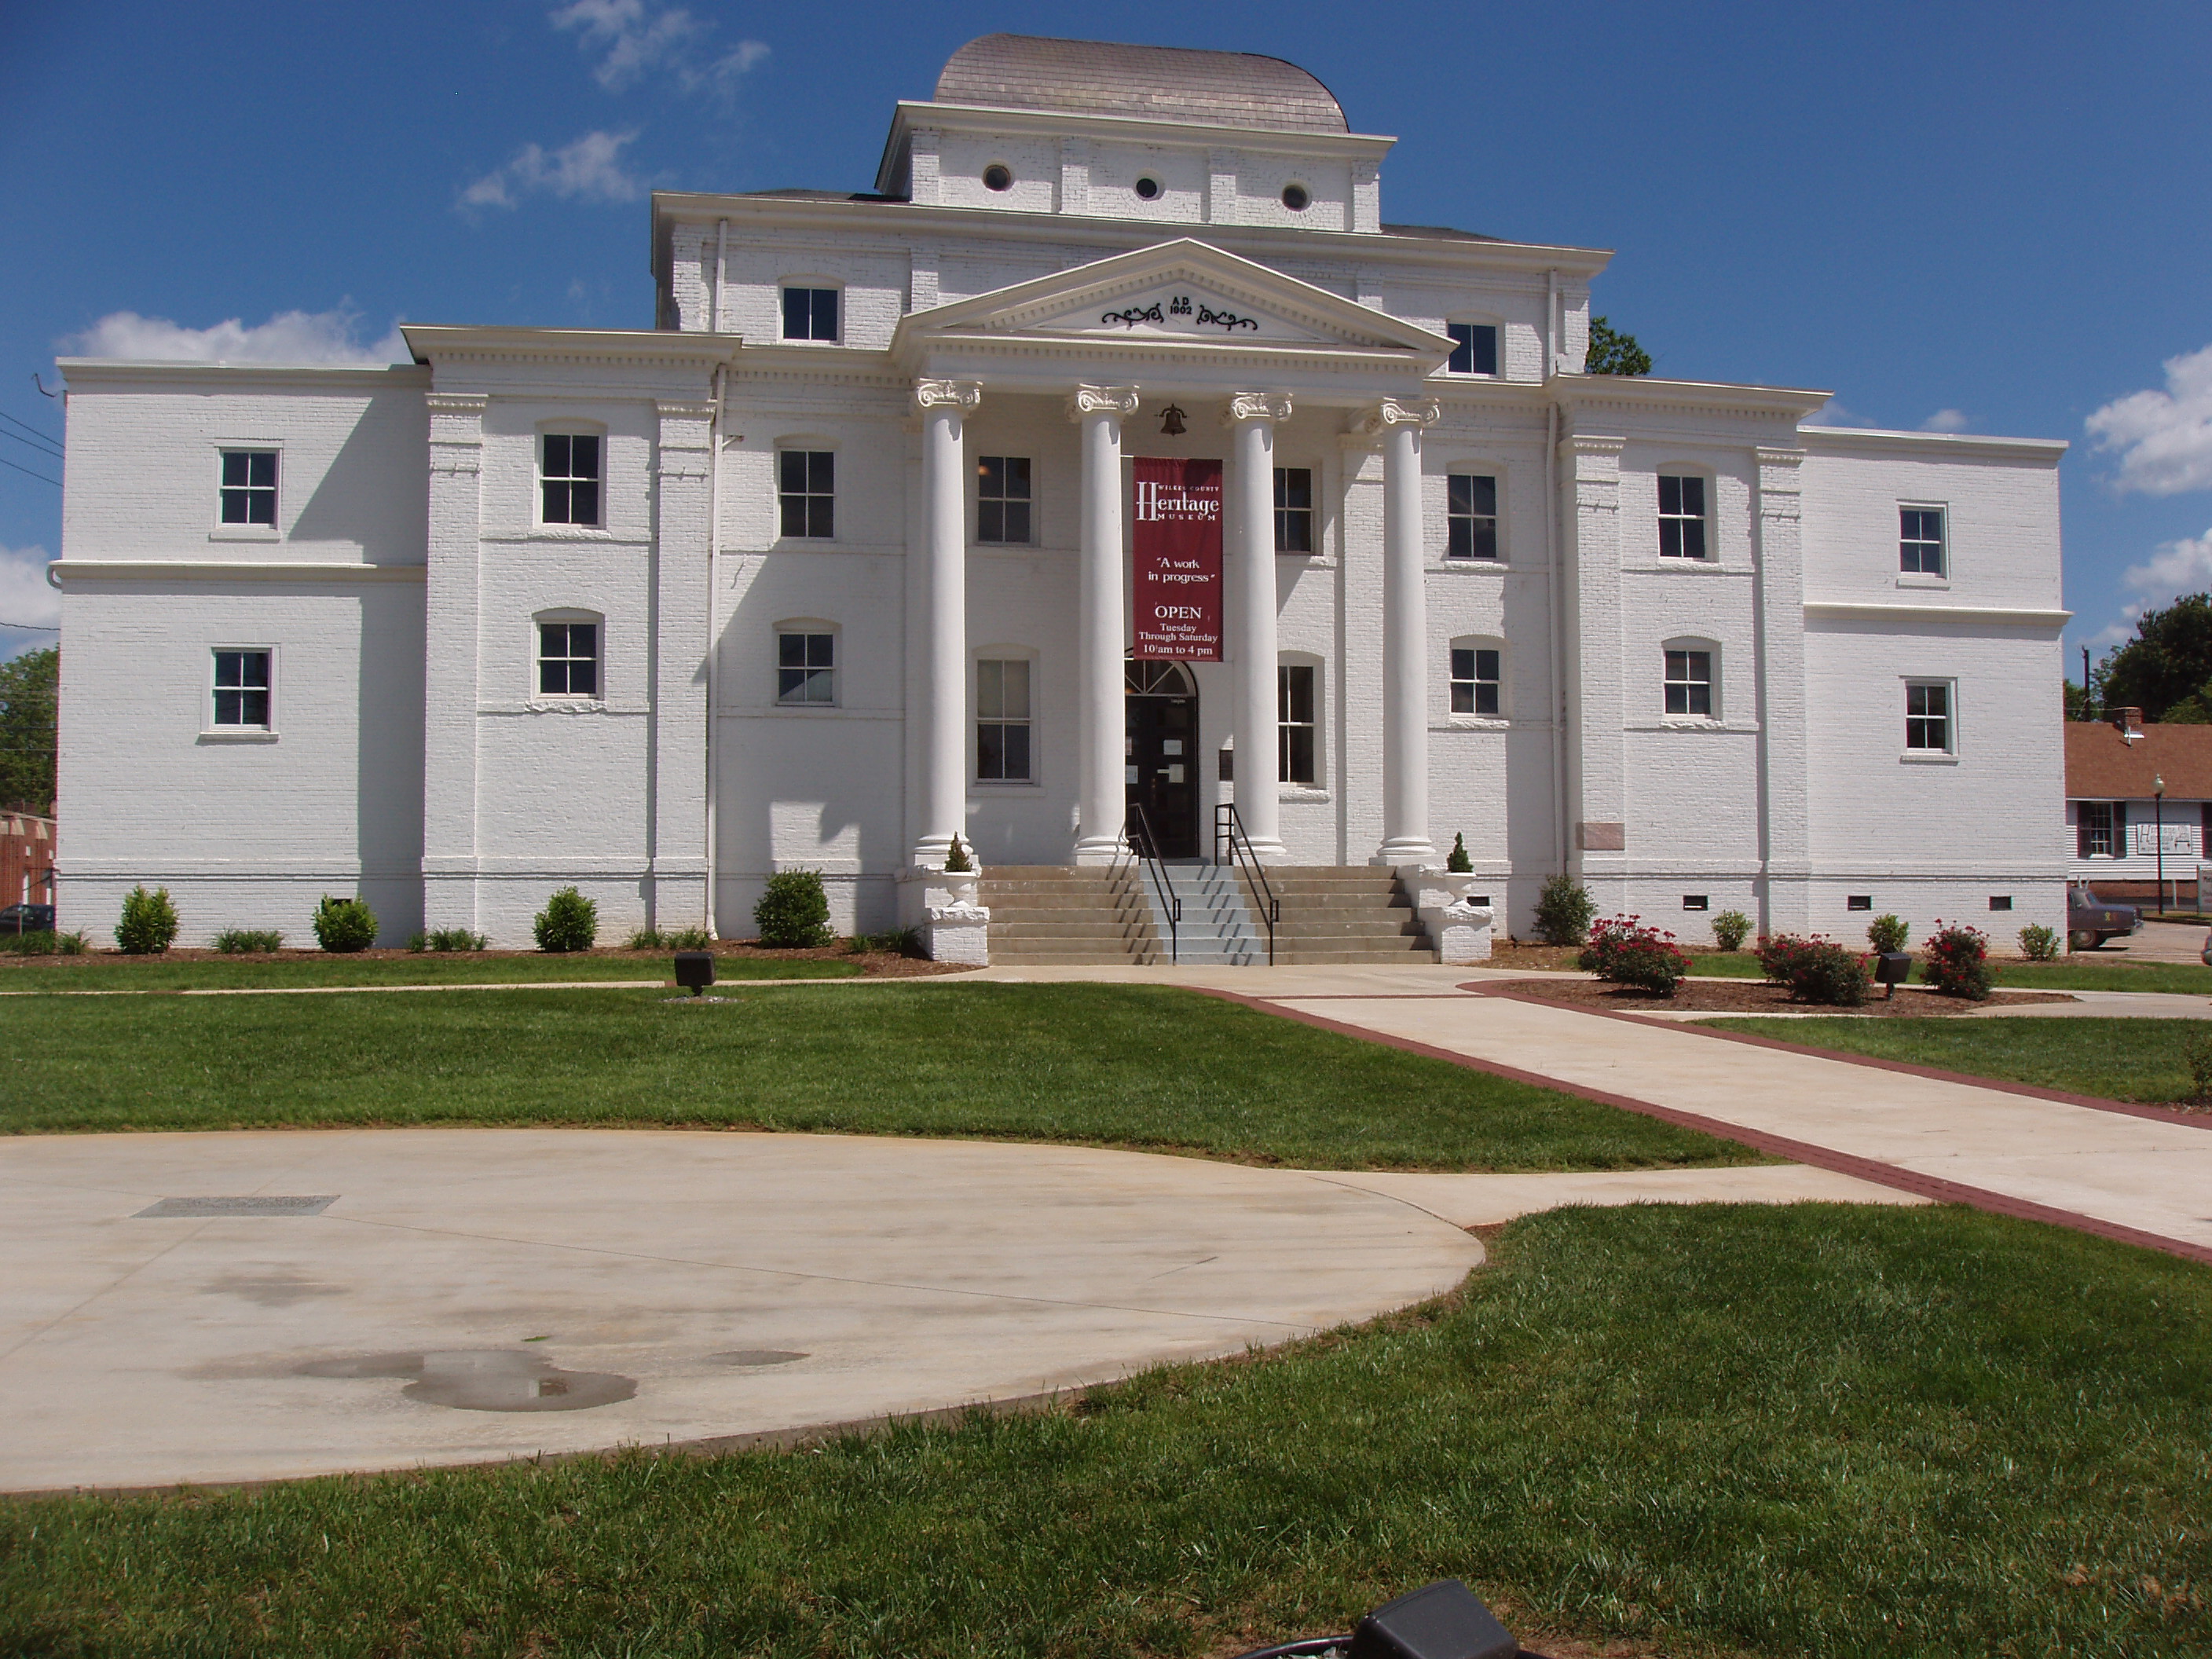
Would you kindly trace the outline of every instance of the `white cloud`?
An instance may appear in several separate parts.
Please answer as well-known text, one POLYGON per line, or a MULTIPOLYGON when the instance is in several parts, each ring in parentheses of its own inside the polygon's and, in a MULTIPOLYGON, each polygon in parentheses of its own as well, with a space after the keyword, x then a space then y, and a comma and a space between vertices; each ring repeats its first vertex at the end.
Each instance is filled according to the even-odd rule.
POLYGON ((186 327, 168 319, 127 311, 112 313, 59 343, 67 354, 100 358, 174 361, 369 366, 410 360, 410 353, 396 324, 379 342, 363 346, 356 337, 359 314, 343 306, 325 313, 285 312, 250 327, 235 317, 203 329, 186 327))
POLYGON ((2128 567, 2121 576, 2121 586, 2136 596, 2120 607, 2121 618, 2087 638, 2087 643, 2100 649, 2118 645, 2135 636, 2135 623, 2146 611, 2163 606, 2183 593, 2212 591, 2212 529, 2201 538, 2179 539, 2158 544, 2147 562, 2128 567))
POLYGON ((621 150, 637 138, 636 131, 619 134, 594 131, 550 154, 536 143, 524 146, 507 163, 471 183, 460 194, 456 206, 464 211, 488 207, 514 208, 522 195, 537 193, 605 203, 620 203, 636 199, 645 186, 621 167, 621 150))
POLYGON ((1828 402, 1805 419, 1802 424, 1808 426, 1850 428, 1858 424, 1856 417, 1841 401, 1832 397, 1828 402))
POLYGON ((710 57, 707 40, 717 26, 714 21, 699 20, 681 6, 650 9, 645 0, 575 0, 548 14, 554 28, 577 32, 580 49, 602 55, 592 73, 602 87, 615 93, 627 89, 652 72, 666 70, 684 93, 709 89, 728 94, 736 81, 769 55, 770 47, 760 40, 743 40, 729 51, 710 57))
POLYGON ((27 625, 27 629, 0 628, 0 658, 54 642, 55 635, 31 630, 56 628, 60 621, 60 594, 47 583, 45 569, 50 556, 43 547, 9 548, 0 544, 0 623, 27 625))
POLYGON ((1946 408, 1938 410, 1921 423, 1921 431, 1950 434, 1964 432, 1969 428, 1971 422, 1964 411, 1954 408, 1946 408))
POLYGON ((2139 391, 2110 403, 2089 416, 2084 423, 2101 450, 2120 452, 2121 460, 2117 488, 2160 495, 2212 488, 2212 345, 2165 362, 2166 388, 2139 391))

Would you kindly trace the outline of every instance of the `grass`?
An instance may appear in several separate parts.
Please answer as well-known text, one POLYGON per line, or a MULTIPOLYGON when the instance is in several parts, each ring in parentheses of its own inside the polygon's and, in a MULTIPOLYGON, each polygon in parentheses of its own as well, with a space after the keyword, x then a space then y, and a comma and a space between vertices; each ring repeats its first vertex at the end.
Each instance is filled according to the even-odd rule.
MULTIPOLYGON (((416 953, 371 956, 306 953, 278 960, 149 957, 35 957, 0 966, 0 991, 160 991, 304 987, 669 980, 673 969, 668 957, 538 953, 507 955, 416 953)), ((717 980, 848 978, 861 973, 858 963, 833 958, 784 959, 718 956, 717 980)))
MULTIPOLYGON (((2000 988, 2021 989, 2131 991, 2212 995, 2212 967, 2190 963, 2137 962, 2068 957, 2051 963, 2000 959, 1991 963, 1994 981, 2000 988)), ((1756 979, 1763 977, 1755 956, 1747 952, 1692 954, 1692 974, 1698 976, 1756 979)), ((1916 967, 1914 982, 1920 982, 1916 967)))
POLYGON ((1260 1359, 1167 1370, 1088 1393, 1070 1410, 848 1437, 802 1452, 603 1459, 309 1481, 232 1493, 0 1504, 0 1651, 42 1655, 410 1654, 902 1656, 1200 1655, 1346 1628, 1365 1607, 1438 1576, 1468 1578, 1524 1638, 1626 1639, 1638 1652, 1796 1656, 2095 1654, 2159 1659, 2212 1651, 2212 1272, 2074 1233, 1960 1210, 1796 1206, 1565 1210, 1516 1223, 1458 1298, 1260 1359))
POLYGON ((0 1130, 20 1132, 456 1122, 676 1125, 1006 1138, 1158 1148, 1306 1166, 1532 1170, 1747 1164, 1766 1161, 1750 1149, 1587 1101, 1166 988, 905 983, 841 989, 760 988, 697 1006, 655 990, 466 996, 406 993, 270 999, 57 999, 38 1004, 38 1036, 0 1053, 0 1130))
POLYGON ((2115 1100, 2147 1103, 2189 1103, 2196 1091, 2186 1045, 2212 1042, 2212 1025, 2197 1020, 2127 1018, 1869 1019, 1835 1017, 1797 1019, 1778 1027, 1773 1020, 1714 1018, 1698 1024, 1768 1038, 2115 1100))

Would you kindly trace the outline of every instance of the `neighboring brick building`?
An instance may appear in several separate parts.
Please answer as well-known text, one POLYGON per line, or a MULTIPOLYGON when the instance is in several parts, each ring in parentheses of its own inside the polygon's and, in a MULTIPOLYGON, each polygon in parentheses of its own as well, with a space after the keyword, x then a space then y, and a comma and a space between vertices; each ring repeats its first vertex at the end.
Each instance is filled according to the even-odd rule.
POLYGON ((54 903, 58 820, 23 812, 0 813, 0 908, 19 902, 54 903))
POLYGON ((2066 824, 2071 851, 2069 878, 2090 882, 2098 896, 2112 902, 2156 903, 2162 842, 2166 904, 2197 908, 2198 870, 2212 844, 2212 725, 2144 723, 2137 708, 2118 709, 2110 722, 2069 723, 2066 726, 2066 824))

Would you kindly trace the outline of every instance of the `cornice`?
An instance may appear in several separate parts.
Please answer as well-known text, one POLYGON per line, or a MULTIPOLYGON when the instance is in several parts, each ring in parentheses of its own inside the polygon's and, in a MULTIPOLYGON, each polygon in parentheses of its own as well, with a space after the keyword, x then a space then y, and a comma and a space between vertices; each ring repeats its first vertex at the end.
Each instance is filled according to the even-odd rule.
POLYGON ((2062 629, 2075 615, 2069 611, 2057 609, 1929 605, 1807 599, 1802 608, 1808 618, 1898 623, 1930 623, 1991 626, 2019 626, 2062 629))
POLYGON ((1767 420, 1788 420, 1793 427, 1805 416, 1824 406, 1832 394, 1825 391, 1740 384, 1652 380, 1647 377, 1581 374, 1556 375, 1547 383, 1565 411, 1571 415, 1586 410, 1644 411, 1675 410, 1710 416, 1719 414, 1767 420))
POLYGON ((410 349, 422 362, 523 362, 661 366, 675 365, 707 369, 735 362, 743 343, 740 335, 672 331, 598 331, 547 329, 501 325, 413 325, 402 326, 410 349))
POLYGON ((1992 459, 2014 461, 2038 460, 2055 466, 2070 446, 2068 441, 1807 426, 1800 433, 1808 452, 1816 453, 1884 452, 1911 454, 1919 459, 1992 459))
POLYGON ((72 580, 326 581, 422 583, 426 580, 426 564, 372 564, 357 562, 264 562, 189 560, 171 561, 64 559, 48 566, 52 576, 63 583, 72 580))
POLYGON ((56 363, 74 391, 124 383, 220 381, 231 385, 260 382, 279 386, 332 385, 361 391, 381 384, 425 387, 430 383, 427 369, 415 363, 367 366, 301 365, 77 358, 58 358, 56 363))

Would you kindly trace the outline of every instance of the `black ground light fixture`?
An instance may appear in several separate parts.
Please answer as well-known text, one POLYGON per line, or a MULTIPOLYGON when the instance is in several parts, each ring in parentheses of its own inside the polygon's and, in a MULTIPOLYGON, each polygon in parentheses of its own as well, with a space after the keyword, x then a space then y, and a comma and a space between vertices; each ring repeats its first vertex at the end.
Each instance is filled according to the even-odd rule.
POLYGON ((1251 1651, 1238 1659, 1322 1659, 1323 1656, 1340 1655, 1345 1659, 1541 1659, 1522 1647, 1463 1582, 1455 1578, 1439 1581, 1392 1600, 1365 1615, 1351 1635, 1309 1638, 1251 1651))
POLYGON ((1886 997, 1893 999, 1897 985, 1907 981, 1912 964, 1912 958, 1909 952, 1901 951, 1891 952, 1876 952, 1874 958, 1875 981, 1887 988, 1886 997))
POLYGON ((680 987, 688 988, 695 998, 702 995, 705 988, 715 983, 715 966, 713 953, 704 951, 678 951, 674 957, 676 982, 680 987))

